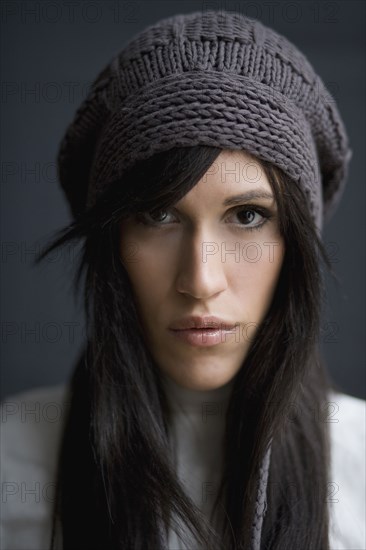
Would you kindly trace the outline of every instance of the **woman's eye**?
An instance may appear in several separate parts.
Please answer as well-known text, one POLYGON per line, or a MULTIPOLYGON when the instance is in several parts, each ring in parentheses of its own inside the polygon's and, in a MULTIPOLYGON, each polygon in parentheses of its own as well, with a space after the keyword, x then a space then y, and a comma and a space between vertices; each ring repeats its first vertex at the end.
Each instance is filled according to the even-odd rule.
POLYGON ((270 214, 265 212, 264 210, 260 210, 255 208, 246 208, 240 207, 234 210, 234 214, 239 220, 239 226, 242 226, 243 229, 260 229, 266 222, 269 217, 270 219, 270 214))
POLYGON ((163 222, 165 221, 167 211, 165 210, 157 210, 159 211, 142 212, 138 213, 137 217, 140 222, 146 225, 158 225, 163 222))

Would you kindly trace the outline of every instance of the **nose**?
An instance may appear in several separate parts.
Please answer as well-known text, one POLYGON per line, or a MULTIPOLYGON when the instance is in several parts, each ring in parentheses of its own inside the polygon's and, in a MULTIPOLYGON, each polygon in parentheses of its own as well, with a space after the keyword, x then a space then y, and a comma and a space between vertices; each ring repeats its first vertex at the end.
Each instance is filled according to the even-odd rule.
POLYGON ((202 300, 210 298, 223 291, 227 288, 227 280, 224 268, 226 264, 221 261, 221 254, 219 244, 206 234, 206 238, 201 231, 190 235, 186 235, 179 262, 178 273, 176 280, 176 288, 178 292, 202 300))

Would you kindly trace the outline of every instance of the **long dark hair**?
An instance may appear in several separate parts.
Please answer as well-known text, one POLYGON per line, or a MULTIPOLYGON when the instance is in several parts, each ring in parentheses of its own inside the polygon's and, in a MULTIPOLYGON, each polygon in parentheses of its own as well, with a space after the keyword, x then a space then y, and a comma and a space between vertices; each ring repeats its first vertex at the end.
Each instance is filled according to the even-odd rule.
POLYGON ((278 284, 266 317, 256 333, 242 367, 237 374, 226 417, 223 478, 216 504, 224 510, 225 518, 220 539, 182 488, 171 461, 168 442, 167 403, 155 363, 146 344, 133 298, 132 288, 119 254, 120 220, 136 212, 167 208, 179 200, 198 182, 221 152, 220 147, 199 146, 169 149, 135 165, 118 181, 111 182, 104 194, 93 207, 80 213, 70 225, 58 232, 56 237, 38 257, 37 263, 53 250, 73 240, 84 240, 74 284, 77 295, 85 272, 84 297, 87 332, 86 340, 69 384, 70 402, 59 453, 51 548, 55 548, 58 532, 62 532, 62 549, 163 549, 164 530, 175 517, 180 519, 206 548, 245 549, 250 547, 251 525, 257 493, 259 465, 272 437, 272 453, 267 492, 268 504, 262 532, 262 549, 291 550, 298 548, 329 549, 327 493, 329 466, 329 442, 327 425, 320 417, 330 389, 338 389, 329 377, 319 351, 320 324, 324 293, 322 262, 331 270, 331 266, 314 226, 301 188, 270 163, 260 161, 274 192, 279 212, 280 230, 285 240, 285 255, 278 284))

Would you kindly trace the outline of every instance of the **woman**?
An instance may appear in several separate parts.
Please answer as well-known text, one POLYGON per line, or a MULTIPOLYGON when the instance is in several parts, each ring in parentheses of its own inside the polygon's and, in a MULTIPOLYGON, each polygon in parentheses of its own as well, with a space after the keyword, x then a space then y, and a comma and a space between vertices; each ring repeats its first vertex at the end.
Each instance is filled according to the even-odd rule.
MULTIPOLYGON (((330 95, 303 55, 287 40, 255 20, 233 12, 211 11, 169 17, 141 31, 101 72, 66 133, 59 152, 59 177, 75 219, 38 259, 70 240, 86 238, 74 289, 85 273, 85 306, 88 328, 86 345, 75 368, 70 385, 38 397, 42 404, 48 399, 67 404, 58 429, 46 422, 31 429, 44 441, 53 433, 51 458, 37 474, 44 482, 57 477, 51 548, 86 548, 330 549, 364 548, 363 493, 365 483, 362 452, 365 425, 356 425, 365 410, 365 401, 344 394, 330 379, 319 350, 319 323, 324 292, 321 262, 331 269, 321 241, 322 224, 333 214, 344 190, 351 153, 342 120, 330 95)), ((3 522, 6 547, 40 547, 51 534, 47 499, 42 497, 32 524, 39 531, 17 533, 12 521, 21 515, 9 497, 3 522)), ((31 430, 10 416, 4 435, 18 452, 23 431, 31 430)), ((5 483, 22 475, 10 459, 10 444, 3 460, 9 467, 5 483)))

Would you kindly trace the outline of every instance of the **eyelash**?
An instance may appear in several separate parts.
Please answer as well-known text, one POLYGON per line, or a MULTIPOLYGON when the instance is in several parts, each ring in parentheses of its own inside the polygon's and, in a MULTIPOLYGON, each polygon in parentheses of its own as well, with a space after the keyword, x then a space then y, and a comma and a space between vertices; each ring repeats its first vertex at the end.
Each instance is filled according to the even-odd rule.
MULTIPOLYGON (((229 212, 235 214, 238 212, 246 212, 251 211, 261 215, 264 219, 262 222, 252 227, 245 226, 244 224, 234 224, 240 226, 235 228, 241 231, 243 230, 248 231, 253 231, 260 230, 267 222, 267 221, 273 217, 273 214, 266 208, 255 205, 251 205, 249 206, 240 206, 232 208, 229 212)), ((159 229, 163 226, 169 224, 161 224, 158 222, 150 222, 146 221, 145 217, 146 213, 141 212, 136 215, 138 225, 141 224, 150 227, 154 228, 159 229)))

